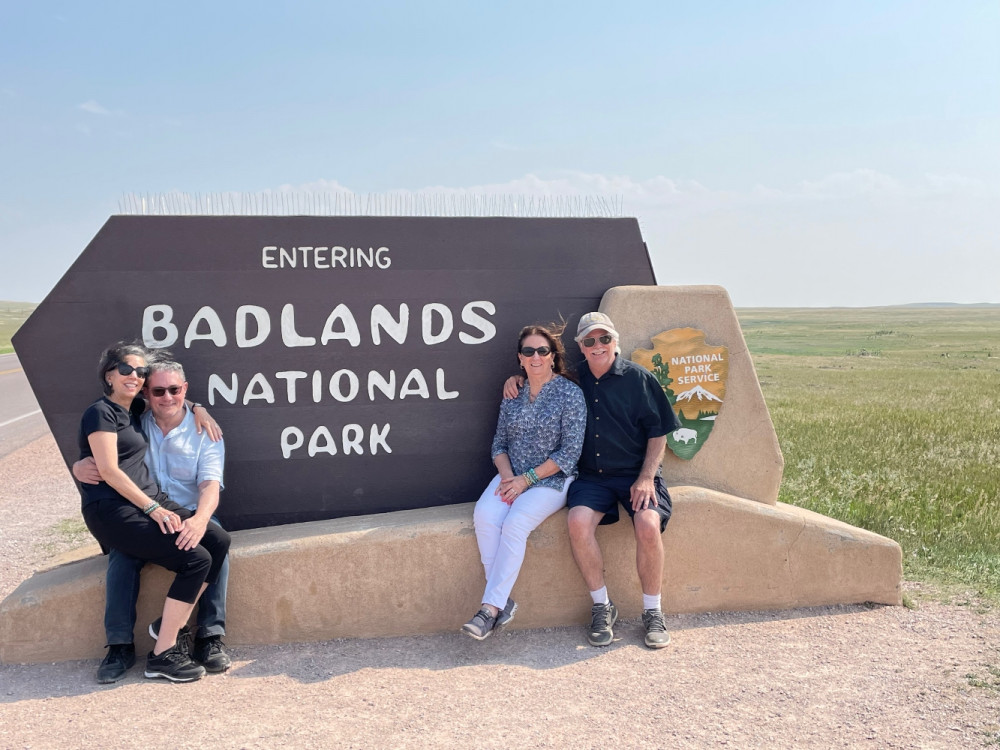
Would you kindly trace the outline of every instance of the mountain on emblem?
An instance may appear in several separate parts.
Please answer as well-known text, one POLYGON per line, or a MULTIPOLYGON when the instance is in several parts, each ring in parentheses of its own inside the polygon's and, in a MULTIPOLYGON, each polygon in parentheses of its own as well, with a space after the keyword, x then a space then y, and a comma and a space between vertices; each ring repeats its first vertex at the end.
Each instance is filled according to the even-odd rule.
POLYGON ((728 348, 722 345, 714 346, 706 343, 704 331, 692 328, 680 328, 660 333, 652 338, 653 349, 636 349, 632 355, 632 360, 646 367, 656 376, 681 424, 680 428, 667 435, 667 444, 674 454, 685 460, 691 459, 708 439, 724 401, 728 374, 728 348))
POLYGON ((700 386, 696 387, 676 395, 676 401, 692 401, 696 399, 699 401, 715 401, 721 403, 722 399, 718 398, 713 394, 700 386))

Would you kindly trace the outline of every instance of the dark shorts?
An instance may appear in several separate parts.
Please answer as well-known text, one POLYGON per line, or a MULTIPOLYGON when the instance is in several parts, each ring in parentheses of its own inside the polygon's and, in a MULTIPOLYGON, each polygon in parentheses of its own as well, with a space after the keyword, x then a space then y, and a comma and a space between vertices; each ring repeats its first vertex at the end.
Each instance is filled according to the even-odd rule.
MULTIPOLYGON (((619 505, 625 509, 629 516, 634 518, 631 502, 631 487, 636 477, 616 477, 598 478, 587 475, 581 475, 570 485, 567 501, 568 507, 584 506, 603 514, 600 525, 613 524, 619 520, 619 505)), ((667 489, 661 477, 654 478, 658 503, 655 509, 660 517, 660 532, 664 532, 672 512, 672 502, 667 489)))

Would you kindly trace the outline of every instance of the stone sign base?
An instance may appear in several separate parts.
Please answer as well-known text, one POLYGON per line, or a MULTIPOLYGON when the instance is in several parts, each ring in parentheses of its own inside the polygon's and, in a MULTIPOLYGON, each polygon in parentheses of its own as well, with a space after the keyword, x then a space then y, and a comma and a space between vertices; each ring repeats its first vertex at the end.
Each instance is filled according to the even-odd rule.
MULTIPOLYGON (((472 521, 472 503, 235 532, 233 538, 226 642, 233 646, 456 631, 479 608, 484 582, 472 521)), ((696 486, 671 487, 675 511, 664 537, 666 553, 663 580, 663 600, 666 613, 777 609, 827 604, 869 602, 900 604, 901 550, 892 540, 790 505, 758 503, 696 486)), ((27 663, 102 657, 104 644, 103 617, 106 559, 98 554, 41 572, 21 584, 0 606, 0 662, 27 663)), ((579 625, 582 645, 591 603, 569 549, 565 512, 561 510, 530 535, 525 563, 513 594, 520 606, 510 629, 579 625)), ((631 525, 626 521, 597 531, 605 554, 607 586, 624 619, 639 616, 641 605, 631 525)), ((171 574, 151 564, 143 571, 136 642, 140 655, 152 647, 145 626, 159 614, 171 574)))

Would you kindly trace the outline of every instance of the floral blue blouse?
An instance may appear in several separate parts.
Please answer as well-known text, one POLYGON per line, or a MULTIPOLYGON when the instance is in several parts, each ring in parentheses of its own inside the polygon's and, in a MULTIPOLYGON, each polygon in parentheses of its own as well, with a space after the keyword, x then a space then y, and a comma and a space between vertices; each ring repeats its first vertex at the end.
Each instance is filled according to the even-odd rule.
POLYGON ((492 460, 502 453, 508 454, 515 475, 522 474, 551 458, 562 470, 556 474, 541 480, 538 485, 561 490, 567 477, 576 475, 576 465, 581 453, 586 425, 586 406, 581 389, 574 383, 561 376, 556 376, 542 387, 534 402, 530 402, 528 383, 521 388, 517 398, 502 401, 491 453, 492 460))

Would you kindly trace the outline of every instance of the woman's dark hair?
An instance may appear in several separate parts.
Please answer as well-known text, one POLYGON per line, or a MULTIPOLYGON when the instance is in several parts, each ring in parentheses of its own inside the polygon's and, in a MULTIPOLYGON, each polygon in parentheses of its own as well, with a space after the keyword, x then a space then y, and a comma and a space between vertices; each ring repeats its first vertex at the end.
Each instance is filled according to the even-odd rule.
POLYGON ((546 339, 553 353, 553 372, 575 382, 577 379, 575 373, 568 369, 566 363, 566 354, 561 338, 566 327, 565 323, 550 323, 542 325, 529 325, 521 329, 518 339, 517 349, 519 354, 524 339, 531 335, 537 335, 546 339))
POLYGON ((139 356, 147 363, 151 354, 143 345, 133 342, 127 342, 121 341, 104 350, 101 355, 98 376, 105 396, 111 395, 111 388, 105 377, 107 372, 114 369, 129 356, 139 356))

